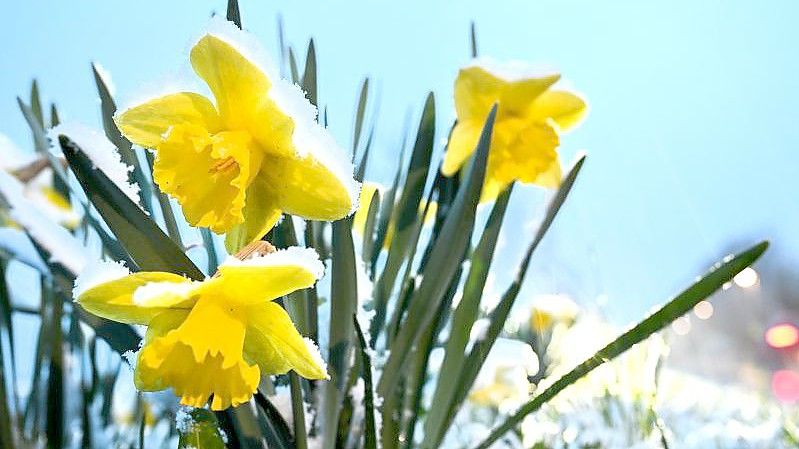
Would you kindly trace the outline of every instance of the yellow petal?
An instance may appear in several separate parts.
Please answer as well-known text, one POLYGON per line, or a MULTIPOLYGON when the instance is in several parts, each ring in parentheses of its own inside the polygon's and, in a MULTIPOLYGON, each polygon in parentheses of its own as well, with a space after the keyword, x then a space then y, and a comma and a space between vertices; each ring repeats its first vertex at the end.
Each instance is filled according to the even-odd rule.
POLYGON ((499 100, 499 115, 513 115, 515 116, 528 114, 537 98, 560 79, 560 75, 554 74, 552 75, 543 75, 537 78, 532 78, 516 81, 509 83, 503 88, 501 96, 499 100))
POLYGON ((161 385, 171 387, 181 399, 181 404, 201 408, 213 394, 211 408, 216 411, 248 401, 257 387, 260 375, 258 366, 248 364, 242 357, 245 330, 244 317, 228 310, 223 303, 213 298, 203 297, 195 306, 182 324, 162 336, 154 338, 143 347, 137 362, 137 376, 141 385, 161 385))
POLYGON ((228 252, 233 255, 248 244, 259 239, 275 226, 281 216, 282 212, 277 206, 277 197, 267 175, 258 174, 246 192, 246 203, 243 211, 244 221, 234 226, 225 234, 225 245, 228 252))
MULTIPOLYGON (((252 120, 256 110, 265 99, 268 90, 271 84, 265 73, 251 61, 244 56, 233 46, 219 37, 210 34, 201 38, 193 47, 190 55, 191 63, 195 71, 209 86, 216 100, 217 107, 227 128, 239 130, 249 129, 253 126, 252 120)), ((260 126, 270 126, 267 122, 260 126)))
POLYGON ((353 211, 355 198, 352 179, 343 179, 333 170, 329 168, 309 153, 303 157, 285 157, 281 159, 281 163, 272 168, 264 167, 273 178, 273 183, 278 186, 276 190, 279 194, 279 206, 287 213, 300 216, 307 219, 329 221, 336 220, 346 217, 353 211))
MULTIPOLYGON (((149 322, 145 336, 143 346, 146 346, 155 339, 165 336, 169 332, 179 327, 190 313, 190 309, 167 309, 157 315, 149 322)), ((164 383, 160 376, 141 376, 142 372, 147 373, 147 370, 139 370, 138 358, 141 357, 141 350, 137 356, 137 363, 134 372, 134 381, 136 388, 142 391, 159 391, 170 387, 164 383)))
POLYGON ((212 136, 200 127, 180 125, 172 128, 163 143, 159 145, 153 175, 160 188, 176 198, 182 206, 187 221, 194 226, 207 227, 218 233, 222 233, 245 220, 242 211, 245 205, 246 191, 260 167, 262 153, 254 144, 248 134, 239 132, 221 132, 212 136))
POLYGON ((483 123, 494 103, 498 101, 503 88, 507 83, 481 67, 472 65, 460 70, 455 82, 454 93, 455 105, 458 121, 463 122, 469 121, 483 123))
POLYGON ((326 367, 319 354, 317 349, 313 346, 299 334, 288 315, 282 307, 275 303, 270 302, 250 306, 248 314, 249 319, 245 342, 245 356, 257 363, 264 374, 282 374, 292 369, 302 376, 309 379, 328 379, 326 367))
POLYGON ((150 283, 169 283, 179 286, 191 283, 186 279, 176 274, 161 272, 139 272, 108 282, 100 284, 89 289, 78 296, 77 302, 90 313, 118 322, 133 324, 147 324, 157 315, 167 310, 175 308, 187 309, 191 307, 194 301, 191 297, 183 296, 166 291, 165 294, 152 298, 145 303, 134 301, 134 294, 136 290, 150 283))
POLYGON ((548 90, 540 95, 534 102, 531 111, 532 118, 539 121, 544 121, 550 119, 557 123, 561 130, 567 130, 577 125, 583 118, 587 111, 587 104, 585 100, 575 93, 561 90, 548 90))
POLYGON ((134 143, 149 148, 156 148, 162 141, 162 136, 172 127, 178 125, 193 125, 213 133, 219 130, 219 121, 217 113, 211 102, 202 95, 189 92, 181 92, 160 97, 130 108, 117 114, 114 119, 122 134, 134 143))
POLYGON ((292 247, 287 249, 241 261, 232 257, 218 268, 219 275, 205 282, 202 288, 203 294, 226 298, 227 303, 238 306, 270 301, 297 290, 312 286, 323 273, 324 267, 316 252, 309 248, 292 247))
POLYGON ((475 150, 482 131, 483 122, 471 121, 459 121, 453 129, 446 151, 441 171, 444 176, 452 176, 461 168, 475 150))
POLYGON ((363 182, 359 196, 358 209, 354 215, 352 229, 361 236, 363 234, 366 224, 372 199, 376 193, 379 195, 380 189, 380 184, 369 182, 363 182))

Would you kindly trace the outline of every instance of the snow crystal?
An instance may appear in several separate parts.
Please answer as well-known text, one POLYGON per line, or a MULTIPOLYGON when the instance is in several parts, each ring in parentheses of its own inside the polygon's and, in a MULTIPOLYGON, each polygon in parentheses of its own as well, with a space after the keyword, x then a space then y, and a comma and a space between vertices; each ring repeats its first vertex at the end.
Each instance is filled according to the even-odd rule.
POLYGON ((165 295, 181 297, 187 297, 200 283, 186 280, 185 282, 171 282, 167 281, 159 282, 150 282, 136 289, 133 295, 132 300, 134 304, 142 306, 147 306, 151 301, 159 299, 165 295))
POLYGON ((180 406, 177 411, 175 416, 175 420, 176 430, 181 433, 185 434, 191 431, 195 424, 195 419, 190 415, 193 408, 186 406, 180 406))
POLYGON ((297 265, 301 266, 313 274, 317 279, 321 278, 324 273, 324 264, 320 261, 318 253, 313 248, 294 247, 284 248, 271 253, 256 256, 241 260, 231 256, 226 259, 222 266, 249 266, 264 267, 290 265, 297 265))
POLYGON ((24 228, 35 241, 50 254, 52 262, 60 263, 71 272, 76 274, 81 272, 87 262, 85 254, 85 248, 64 228, 52 221, 34 204, 25 198, 23 186, 17 179, 4 171, 0 171, 0 194, 9 205, 11 218, 24 228))
POLYGON ((79 274, 75 280, 73 291, 73 297, 77 298, 85 292, 98 285, 124 277, 130 274, 129 269, 121 262, 99 260, 89 264, 79 272, 79 274))
POLYGON ((129 182, 129 173, 133 168, 124 164, 116 148, 101 131, 76 122, 63 123, 51 129, 48 134, 53 145, 58 145, 58 135, 65 135, 75 142, 92 162, 94 167, 101 171, 135 203, 139 205, 139 187, 129 182))
MULTIPOLYGON (((318 347, 316 345, 310 338, 304 337, 303 339, 312 358, 315 363, 321 367, 323 371, 327 374, 327 365, 322 357, 318 347)), ((326 375, 326 379, 329 379, 329 375, 326 375)))
POLYGON ((508 82, 523 81, 521 80, 558 76, 558 71, 551 67, 544 65, 537 65, 522 61, 515 61, 500 62, 488 57, 479 57, 469 62, 464 68, 478 67, 503 80, 508 82))

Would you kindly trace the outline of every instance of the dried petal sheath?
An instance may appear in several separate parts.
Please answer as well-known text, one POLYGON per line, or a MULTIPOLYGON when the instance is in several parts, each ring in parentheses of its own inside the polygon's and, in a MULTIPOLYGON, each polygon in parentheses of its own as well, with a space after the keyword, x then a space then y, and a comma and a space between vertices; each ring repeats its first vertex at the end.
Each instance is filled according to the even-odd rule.
POLYGON ((211 89, 215 103, 196 92, 179 92, 160 96, 124 110, 116 115, 115 120, 122 133, 135 143, 156 150, 154 177, 161 189, 178 199, 190 224, 209 228, 218 233, 227 233, 226 244, 231 253, 266 233, 284 212, 315 220, 336 220, 349 215, 357 206, 358 183, 352 178, 352 165, 327 130, 316 122, 316 111, 299 88, 275 76, 274 71, 259 64, 246 34, 220 19, 215 19, 210 30, 193 45, 190 56, 192 67, 211 89))
MULTIPOLYGON (((172 388, 183 404, 200 407, 210 399, 213 410, 219 410, 248 401, 257 387, 261 375, 280 374, 293 370, 308 379, 327 379, 326 369, 316 348, 299 334, 285 311, 272 300, 296 290, 312 286, 322 274, 323 266, 314 250, 294 247, 263 255, 257 254, 245 260, 231 258, 219 267, 218 275, 201 282, 194 282, 170 273, 142 272, 104 280, 96 285, 88 285, 79 278, 76 299, 88 312, 113 320, 148 325, 144 345, 137 358, 135 381, 138 388, 146 392, 172 388)), ((119 276, 119 266, 115 264, 114 268, 119 276)))

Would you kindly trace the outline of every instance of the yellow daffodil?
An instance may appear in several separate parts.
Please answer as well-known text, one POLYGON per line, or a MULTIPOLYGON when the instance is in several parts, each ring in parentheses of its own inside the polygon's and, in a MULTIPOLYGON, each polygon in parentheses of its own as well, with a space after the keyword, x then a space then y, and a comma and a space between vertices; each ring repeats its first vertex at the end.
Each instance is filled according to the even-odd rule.
POLYGON ((536 374, 539 369, 538 358, 530 345, 521 341, 505 338, 498 338, 481 368, 472 390, 469 395, 469 400, 479 406, 494 407, 506 411, 514 408, 528 399, 531 387, 528 377, 536 374))
MULTIPOLYGON (((361 187, 359 198, 359 205, 353 219, 353 229, 357 234, 362 236, 365 230, 367 220, 372 199, 376 193, 381 196, 384 188, 381 184, 365 181, 361 187)), ((434 220, 438 209, 438 205, 436 201, 432 201, 426 212, 423 223, 428 224, 434 220)), ((383 243, 383 248, 388 249, 393 239, 394 233, 394 224, 392 219, 388 225, 383 243)), ((423 213, 427 203, 423 200, 419 206, 419 212, 423 213)))
POLYGON ((302 376, 312 379, 327 379, 326 367, 313 343, 299 334, 285 310, 272 300, 296 290, 311 287, 322 274, 324 268, 315 250, 294 247, 264 255, 260 254, 241 260, 232 257, 220 266, 216 275, 201 282, 191 281, 175 274, 160 272, 142 272, 129 274, 125 268, 115 264, 106 265, 105 269, 86 269, 77 280, 74 294, 77 302, 89 312, 115 321, 148 326, 143 346, 136 357, 135 385, 142 391, 154 391, 172 388, 183 404, 196 407, 204 406, 211 396, 211 409, 219 410, 248 401, 257 387, 261 375, 280 374, 293 370, 302 376))
POLYGON ((116 115, 115 120, 121 132, 134 143, 157 151, 153 176, 163 191, 177 198, 190 224, 209 228, 217 233, 227 232, 226 245, 231 252, 259 238, 275 224, 283 212, 314 220, 337 220, 350 214, 356 207, 358 184, 353 180, 351 163, 326 129, 316 122, 316 111, 298 87, 280 78, 261 53, 259 45, 247 34, 222 19, 214 19, 208 31, 191 47, 190 60, 195 73, 211 88, 215 102, 198 93, 178 92, 161 95, 121 111, 116 115))
POLYGON ((498 112, 494 126, 485 181, 481 201, 493 201, 513 180, 547 187, 557 187, 561 180, 561 169, 556 149, 559 145, 559 133, 579 123, 587 109, 586 103, 578 94, 553 87, 560 77, 558 73, 540 73, 520 63, 499 64, 490 60, 478 59, 460 70, 456 80, 454 93, 457 121, 452 133, 442 168, 442 174, 452 176, 460 169, 475 149, 487 115, 494 104, 498 102, 498 112))
POLYGON ((542 295, 536 299, 535 303, 532 308, 530 318, 530 328, 539 334, 552 329, 556 325, 561 324, 567 327, 571 326, 574 322, 579 312, 579 306, 571 300, 567 295, 542 295))

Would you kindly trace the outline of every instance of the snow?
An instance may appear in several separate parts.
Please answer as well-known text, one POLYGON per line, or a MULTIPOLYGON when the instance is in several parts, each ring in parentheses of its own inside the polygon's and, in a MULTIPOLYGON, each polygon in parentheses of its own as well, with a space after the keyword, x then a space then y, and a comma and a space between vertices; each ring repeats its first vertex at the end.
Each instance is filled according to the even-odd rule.
POLYGON ((34 161, 36 157, 33 153, 24 151, 22 150, 4 134, 0 133, 0 169, 5 170, 14 170, 24 166, 34 161))
POLYGON ((514 60, 505 62, 500 62, 488 57, 479 57, 469 62, 463 69, 477 67, 482 69, 498 78, 508 82, 512 82, 556 76, 559 76, 558 71, 551 67, 544 65, 531 64, 527 62, 514 60))
POLYGON ((33 240, 49 253, 51 262, 60 263, 68 270, 75 274, 80 273, 88 262, 86 255, 86 248, 64 228, 50 220, 44 212, 24 196, 24 187, 17 179, 4 171, 0 171, 0 194, 9 205, 11 218, 26 230, 33 240))
POLYGON ((98 260, 87 265, 79 273, 75 281, 73 291, 73 297, 77 298, 90 289, 101 284, 125 277, 130 274, 129 269, 121 262, 98 260))
MULTIPOLYGON (((65 135, 75 142, 92 162, 94 167, 100 170, 136 204, 140 204, 139 187, 129 182, 129 173, 134 169, 124 164, 116 148, 101 131, 76 122, 70 122, 61 124, 51 129, 48 133, 52 145, 58 145, 58 135, 65 135)), ((60 153, 60 148, 55 150, 60 153)))
POLYGON ((176 296, 181 298, 188 297, 191 292, 201 283, 188 281, 184 282, 171 282, 167 281, 161 282, 150 282, 136 289, 133 295, 132 300, 134 304, 146 307, 151 301, 157 300, 165 295, 176 296))
POLYGON ((326 374, 326 379, 331 378, 327 374, 327 365, 322 357, 320 352, 314 341, 306 337, 302 337, 312 358, 315 363, 321 367, 326 374))
POLYGON ((267 267, 293 265, 300 266, 313 274, 317 280, 323 276, 325 267, 321 261, 317 252, 312 248, 295 247, 297 246, 278 250, 268 254, 255 256, 244 260, 240 260, 230 255, 220 267, 248 266, 259 267, 267 267))
POLYGON ((195 421, 191 414, 192 408, 187 406, 180 406, 177 411, 175 416, 175 420, 176 430, 181 433, 185 434, 191 431, 195 425, 195 421))

